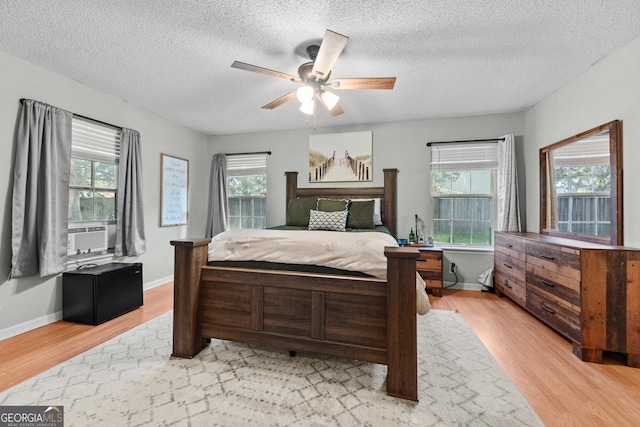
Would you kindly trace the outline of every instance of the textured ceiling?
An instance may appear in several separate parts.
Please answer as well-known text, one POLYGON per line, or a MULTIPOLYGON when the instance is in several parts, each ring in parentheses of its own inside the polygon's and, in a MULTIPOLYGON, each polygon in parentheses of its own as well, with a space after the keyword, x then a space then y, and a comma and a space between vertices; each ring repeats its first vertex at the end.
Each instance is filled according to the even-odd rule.
POLYGON ((640 35, 640 2, 633 0, 442 0, 438 1, 326 0, 321 2, 277 0, 155 0, 151 1, 7 0, 0 1, 0 50, 23 59, 206 134, 226 134, 310 127, 294 99, 271 111, 259 107, 297 88, 295 83, 230 67, 234 59, 297 76, 297 67, 307 60, 305 46, 320 42, 326 28, 350 37, 347 45, 332 70, 332 78, 397 76, 394 90, 351 90, 338 92, 345 114, 332 118, 324 110, 318 110, 315 121, 318 127, 489 114, 524 111, 586 71, 590 66, 640 35))

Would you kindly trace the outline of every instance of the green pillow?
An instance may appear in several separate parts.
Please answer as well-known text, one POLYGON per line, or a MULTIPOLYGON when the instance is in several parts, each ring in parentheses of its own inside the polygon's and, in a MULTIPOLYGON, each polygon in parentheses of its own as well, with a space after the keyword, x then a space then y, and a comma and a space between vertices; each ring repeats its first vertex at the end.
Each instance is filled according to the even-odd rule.
POLYGON ((317 210, 327 212, 334 212, 339 211, 348 210, 349 204, 349 199, 318 199, 317 204, 317 210))
POLYGON ((352 200, 349 209, 349 214, 347 220, 347 228, 354 229, 371 229, 375 228, 374 221, 374 208, 375 204, 374 200, 362 201, 352 200))
POLYGON ((299 198, 295 199, 290 199, 288 203, 286 217, 286 225, 308 227, 309 223, 310 213, 311 209, 316 209, 317 202, 317 198, 299 198))

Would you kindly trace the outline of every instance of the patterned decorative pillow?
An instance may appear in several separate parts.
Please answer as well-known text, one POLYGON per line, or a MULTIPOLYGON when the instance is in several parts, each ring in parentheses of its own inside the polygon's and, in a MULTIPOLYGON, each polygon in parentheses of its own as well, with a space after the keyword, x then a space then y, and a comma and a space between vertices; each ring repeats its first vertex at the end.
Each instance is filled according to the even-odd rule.
POLYGON ((309 224, 310 210, 317 208, 317 198, 297 198, 289 200, 286 215, 286 225, 307 227, 309 224))
POLYGON ((337 211, 348 210, 349 206, 350 200, 346 199, 324 199, 320 198, 317 202, 317 210, 327 212, 332 212, 337 211))
POLYGON ((310 217, 308 229, 313 230, 346 231, 346 220, 347 222, 348 211, 344 210, 343 211, 327 212, 315 210, 310 210, 310 217))
POLYGON ((375 204, 374 200, 361 201, 359 200, 351 200, 347 222, 347 228, 354 229, 371 229, 375 228, 374 221, 374 208, 375 204))

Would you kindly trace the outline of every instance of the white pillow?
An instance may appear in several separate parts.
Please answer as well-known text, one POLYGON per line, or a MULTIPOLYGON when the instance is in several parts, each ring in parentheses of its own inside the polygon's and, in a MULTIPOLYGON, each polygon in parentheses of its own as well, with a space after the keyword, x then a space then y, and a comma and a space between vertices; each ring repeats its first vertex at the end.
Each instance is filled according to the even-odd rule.
POLYGON ((346 224, 348 213, 348 211, 343 211, 327 212, 315 210, 311 210, 308 229, 313 230, 346 231, 346 224))

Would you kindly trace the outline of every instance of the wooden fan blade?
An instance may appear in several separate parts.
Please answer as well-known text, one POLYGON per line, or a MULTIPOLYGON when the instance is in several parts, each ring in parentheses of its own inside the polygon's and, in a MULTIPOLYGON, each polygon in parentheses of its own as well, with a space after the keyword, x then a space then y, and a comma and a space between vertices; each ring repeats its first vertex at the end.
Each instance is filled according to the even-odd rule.
POLYGON ((231 67, 235 68, 258 73, 267 75, 275 77, 281 79, 289 81, 300 82, 300 78, 292 75, 280 72, 257 66, 237 61, 234 61, 231 67))
POLYGON ((355 78, 335 79, 328 84, 334 89, 393 89, 395 84, 396 78, 394 77, 383 77, 379 78, 355 78))
POLYGON ((348 40, 346 36, 339 34, 327 29, 315 60, 312 72, 316 75, 319 80, 327 79, 332 67, 343 50, 348 40))
POLYGON ((343 109, 341 108, 339 104, 336 104, 333 109, 329 110, 329 113, 331 117, 334 117, 344 113, 343 109))
POLYGON ((293 91, 267 104, 262 107, 264 109, 273 109, 296 97, 296 91, 293 91))
POLYGON ((331 110, 324 101, 324 99, 319 95, 317 95, 316 98, 325 108, 329 113, 331 117, 335 117, 336 116, 344 113, 344 112, 338 103, 331 110))

